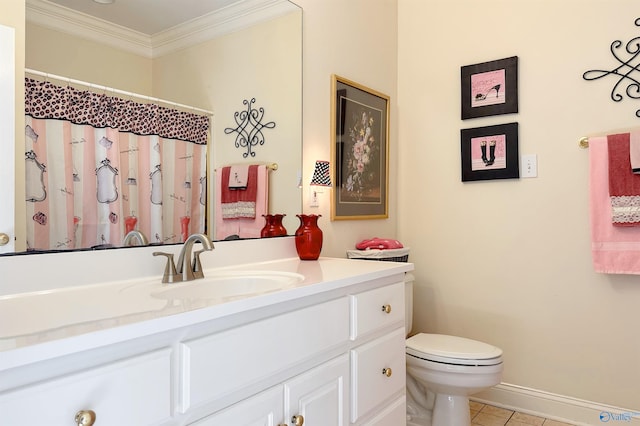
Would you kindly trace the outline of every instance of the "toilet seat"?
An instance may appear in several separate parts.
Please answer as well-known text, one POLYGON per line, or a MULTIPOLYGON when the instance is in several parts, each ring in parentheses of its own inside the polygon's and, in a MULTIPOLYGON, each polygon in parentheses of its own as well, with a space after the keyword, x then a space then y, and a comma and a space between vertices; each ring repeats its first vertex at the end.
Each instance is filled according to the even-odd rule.
POLYGON ((430 361, 448 364, 472 366, 486 366, 502 364, 502 350, 489 344, 461 337, 437 334, 420 333, 413 336, 406 340, 406 353, 414 357, 430 361))

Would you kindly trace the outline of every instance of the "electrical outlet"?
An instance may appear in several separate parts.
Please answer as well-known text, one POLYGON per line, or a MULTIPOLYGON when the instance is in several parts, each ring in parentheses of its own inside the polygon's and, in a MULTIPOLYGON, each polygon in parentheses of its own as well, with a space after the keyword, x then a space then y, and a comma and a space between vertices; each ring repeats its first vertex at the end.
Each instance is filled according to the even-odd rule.
POLYGON ((537 177, 537 155, 533 154, 528 155, 523 155, 521 159, 521 178, 533 178, 537 177))

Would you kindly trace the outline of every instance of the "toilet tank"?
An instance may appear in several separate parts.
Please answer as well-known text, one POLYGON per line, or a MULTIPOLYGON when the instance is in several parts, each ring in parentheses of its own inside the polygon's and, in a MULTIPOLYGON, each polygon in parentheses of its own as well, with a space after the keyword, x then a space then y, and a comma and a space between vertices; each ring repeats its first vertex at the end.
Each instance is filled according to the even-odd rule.
POLYGON ((410 273, 406 273, 404 281, 405 285, 405 326, 406 334, 408 337, 412 329, 413 315, 413 292, 414 276, 410 273))

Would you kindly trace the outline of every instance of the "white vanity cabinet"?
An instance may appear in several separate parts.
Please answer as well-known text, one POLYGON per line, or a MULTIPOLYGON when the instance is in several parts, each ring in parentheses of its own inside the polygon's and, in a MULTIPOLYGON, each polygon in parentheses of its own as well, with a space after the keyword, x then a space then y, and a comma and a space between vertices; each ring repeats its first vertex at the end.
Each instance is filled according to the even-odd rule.
MULTIPOLYGON (((0 425, 21 426, 26 424, 75 425, 74 416, 80 409, 96 412, 96 425, 216 426, 230 424, 242 426, 397 426, 405 423, 404 272, 399 268, 379 266, 372 269, 383 272, 366 274, 371 268, 357 263, 362 272, 331 281, 320 281, 297 291, 275 293, 243 302, 237 310, 230 304, 198 309, 124 326, 76 336, 68 343, 63 339, 22 349, 29 357, 38 356, 36 361, 11 360, 17 365, 10 368, 0 362, 0 425), (106 343, 117 335, 120 341, 106 343)), ((323 266, 325 274, 342 274, 343 263, 328 263, 303 265, 323 266)))

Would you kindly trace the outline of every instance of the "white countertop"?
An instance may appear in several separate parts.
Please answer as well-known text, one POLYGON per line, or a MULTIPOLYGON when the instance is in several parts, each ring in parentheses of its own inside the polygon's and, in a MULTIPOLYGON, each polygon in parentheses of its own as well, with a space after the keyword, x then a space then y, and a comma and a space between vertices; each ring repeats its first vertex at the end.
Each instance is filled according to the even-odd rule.
MULTIPOLYGON (((226 266, 204 264, 206 278, 223 272, 236 271, 280 272, 303 275, 305 279, 282 290, 225 301, 213 299, 191 300, 165 300, 152 297, 149 290, 177 284, 161 284, 158 276, 146 277, 38 290, 0 296, 0 371, 79 351, 108 345, 224 317, 345 287, 355 283, 387 277, 413 270, 413 264, 325 258, 314 261, 302 261, 295 257, 284 258, 226 266)), ((32 289, 34 284, 28 282, 26 288, 32 289)))

